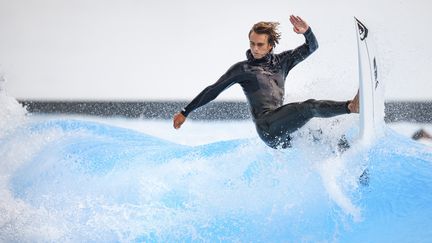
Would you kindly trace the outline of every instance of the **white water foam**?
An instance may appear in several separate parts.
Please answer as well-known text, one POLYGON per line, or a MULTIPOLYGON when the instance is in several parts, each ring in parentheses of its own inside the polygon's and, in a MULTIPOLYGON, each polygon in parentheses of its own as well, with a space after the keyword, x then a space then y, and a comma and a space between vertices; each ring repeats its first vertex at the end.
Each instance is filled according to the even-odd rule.
MULTIPOLYGON (((115 159, 117 149, 122 156, 134 152, 136 148, 124 144, 109 132, 117 132, 118 128, 108 129, 103 124, 95 128, 89 128, 89 118, 80 118, 81 122, 75 130, 67 130, 48 121, 59 119, 54 116, 25 116, 21 106, 8 105, 17 116, 12 115, 5 127, 10 131, 2 136, 0 151, 2 157, 0 179, 0 241, 119 241, 128 242, 140 239, 156 239, 161 241, 222 239, 236 241, 250 241, 241 234, 255 235, 252 226, 269 235, 263 235, 261 239, 283 239, 283 235, 272 236, 274 229, 281 227, 294 239, 337 239, 338 232, 343 232, 345 225, 332 226, 325 218, 338 222, 363 222, 365 205, 359 204, 359 177, 368 164, 367 149, 353 143, 348 151, 341 153, 337 150, 337 144, 341 135, 347 135, 351 140, 357 132, 348 130, 356 123, 357 115, 343 116, 333 119, 314 119, 294 135, 292 149, 279 151, 268 148, 257 137, 252 121, 207 123, 190 122, 188 131, 180 134, 172 128, 171 121, 113 120, 113 124, 144 132, 148 131, 157 137, 192 145, 195 152, 183 155, 181 149, 172 148, 180 154, 158 164, 150 154, 152 150, 138 151, 137 156, 113 162, 113 168, 108 166, 112 157, 97 157, 101 154, 111 154, 115 159), (309 225, 325 232, 311 234, 302 225, 309 225), (23 119, 32 124, 43 124, 42 128, 30 129, 23 123, 23 119), (312 224, 317 214, 325 224, 312 224), (22 183, 23 178, 31 184, 14 184, 14 180, 22 183), (205 136, 198 145, 194 138, 205 136), (92 163, 100 163, 101 167, 92 168, 92 163), (225 234, 224 238, 217 238, 217 234, 225 234), (245 139, 238 143, 231 139, 245 139), (228 143, 211 144, 224 140, 228 143), (329 210, 328 216, 320 210, 329 210), (231 136, 225 131, 235 131, 231 136)), ((68 124, 72 119, 66 118, 58 124, 68 124)), ((136 139, 130 134, 125 139, 136 139)), ((161 142, 157 150, 166 145, 161 142)))
POLYGON ((0 138, 7 134, 9 132, 17 127, 24 122, 26 113, 27 113, 26 109, 21 105, 12 97, 8 96, 4 86, 6 81, 4 75, 0 73, 0 138))

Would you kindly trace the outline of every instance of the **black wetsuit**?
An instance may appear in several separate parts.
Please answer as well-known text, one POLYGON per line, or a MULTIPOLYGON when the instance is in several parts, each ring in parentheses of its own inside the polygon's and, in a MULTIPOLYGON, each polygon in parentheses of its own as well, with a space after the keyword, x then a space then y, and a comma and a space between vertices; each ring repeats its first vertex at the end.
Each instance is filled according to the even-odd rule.
POLYGON ((318 48, 318 43, 310 27, 304 34, 307 42, 293 50, 285 51, 279 54, 269 53, 261 59, 255 59, 249 49, 247 52, 247 60, 235 64, 215 83, 207 87, 182 110, 182 114, 186 116, 192 111, 216 98, 219 94, 227 88, 236 83, 240 84, 247 98, 255 125, 260 138, 269 146, 273 148, 285 148, 290 146, 290 134, 298 129, 314 117, 330 117, 350 112, 347 106, 349 102, 323 101, 319 101, 311 99, 303 102, 291 103, 283 105, 285 80, 290 70, 296 65, 305 59, 318 48))

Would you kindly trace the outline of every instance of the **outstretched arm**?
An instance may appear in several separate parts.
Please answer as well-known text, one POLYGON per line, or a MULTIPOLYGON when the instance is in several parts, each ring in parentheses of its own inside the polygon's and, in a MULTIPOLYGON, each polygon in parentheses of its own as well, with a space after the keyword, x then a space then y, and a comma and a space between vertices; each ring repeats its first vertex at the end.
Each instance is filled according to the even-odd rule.
POLYGON ((180 112, 175 114, 173 118, 173 125, 175 129, 179 129, 184 122, 189 113, 198 108, 206 104, 216 98, 219 94, 232 85, 236 82, 236 79, 239 75, 241 73, 237 65, 233 65, 217 82, 211 85, 206 88, 196 97, 180 112))

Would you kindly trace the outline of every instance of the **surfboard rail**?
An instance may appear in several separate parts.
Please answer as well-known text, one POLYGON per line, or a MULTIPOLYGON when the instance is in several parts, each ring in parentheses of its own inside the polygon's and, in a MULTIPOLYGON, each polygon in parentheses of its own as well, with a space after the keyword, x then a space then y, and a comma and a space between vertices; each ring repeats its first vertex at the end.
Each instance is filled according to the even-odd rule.
POLYGON ((354 17, 357 36, 358 58, 359 82, 360 113, 359 122, 359 136, 360 140, 366 143, 371 143, 381 133, 384 122, 384 108, 383 83, 379 75, 378 61, 375 55, 371 38, 370 39, 371 32, 360 20, 354 17))

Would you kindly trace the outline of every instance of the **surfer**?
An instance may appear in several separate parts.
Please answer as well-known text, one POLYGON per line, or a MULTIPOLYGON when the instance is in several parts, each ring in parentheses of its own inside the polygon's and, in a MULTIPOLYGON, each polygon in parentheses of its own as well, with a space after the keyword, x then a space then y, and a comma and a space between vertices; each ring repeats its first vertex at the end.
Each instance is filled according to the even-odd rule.
POLYGON ((420 129, 418 130, 412 135, 412 139, 417 140, 423 139, 427 139, 432 140, 432 135, 428 133, 423 129, 420 129))
POLYGON ((305 39, 304 44, 292 50, 288 50, 278 54, 273 53, 273 49, 279 42, 281 35, 278 30, 279 22, 259 22, 254 25, 249 32, 250 48, 246 53, 247 60, 236 63, 213 84, 206 88, 178 113, 174 115, 173 122, 174 129, 179 129, 186 119, 189 113, 213 100, 224 90, 234 84, 240 84, 247 99, 256 128, 259 137, 269 146, 276 149, 290 147, 291 134, 303 126, 313 117, 331 117, 339 115, 359 112, 359 106, 358 93, 352 100, 344 101, 318 100, 311 99, 301 102, 290 103, 283 105, 285 80, 290 70, 299 63, 305 59, 319 47, 316 38, 308 24, 301 17, 292 15, 290 19, 295 33, 304 35, 305 39))

